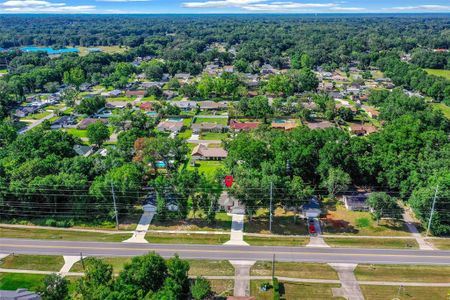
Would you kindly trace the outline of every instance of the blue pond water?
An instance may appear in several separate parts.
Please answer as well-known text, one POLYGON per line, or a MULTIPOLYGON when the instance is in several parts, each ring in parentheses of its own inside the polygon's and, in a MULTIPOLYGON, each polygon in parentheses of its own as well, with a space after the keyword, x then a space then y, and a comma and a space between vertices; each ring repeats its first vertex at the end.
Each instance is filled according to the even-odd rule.
POLYGON ((77 48, 71 48, 55 49, 48 47, 36 47, 31 46, 27 47, 24 47, 20 48, 21 51, 26 52, 38 52, 40 51, 47 52, 47 54, 55 54, 74 53, 79 53, 79 49, 77 48))

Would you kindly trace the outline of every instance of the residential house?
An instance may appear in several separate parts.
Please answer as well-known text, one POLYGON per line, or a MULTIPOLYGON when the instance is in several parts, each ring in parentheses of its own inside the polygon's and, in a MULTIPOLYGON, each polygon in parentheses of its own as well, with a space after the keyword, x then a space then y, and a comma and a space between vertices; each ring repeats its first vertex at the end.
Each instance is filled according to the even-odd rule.
POLYGON ((86 130, 89 125, 99 121, 105 124, 107 124, 108 121, 104 119, 96 118, 85 118, 87 119, 83 119, 77 126, 78 129, 82 130, 86 130))
POLYGON ((255 88, 259 86, 259 78, 257 74, 246 73, 245 75, 244 73, 244 81, 247 86, 247 87, 251 88, 255 88))
POLYGON ((189 111, 193 109, 195 109, 199 106, 197 106, 197 102, 195 101, 181 100, 183 101, 172 101, 171 103, 172 105, 177 107, 184 111, 189 111))
POLYGON ((159 131, 164 132, 171 132, 175 133, 180 132, 183 128, 184 126, 183 121, 162 121, 158 124, 157 128, 159 131))
POLYGON ((127 90, 126 92, 126 96, 129 97, 144 97, 146 93, 144 90, 127 90))
POLYGON ((362 106, 362 109, 372 118, 378 119, 379 115, 380 115, 379 111, 372 107, 366 106, 362 106))
POLYGON ((140 109, 148 112, 149 111, 154 111, 154 107, 152 102, 142 102, 139 107, 140 109))
POLYGON ((222 148, 208 148, 208 146, 204 144, 199 144, 192 150, 191 157, 191 163, 194 164, 198 160, 222 160, 226 158, 228 154, 226 150, 222 148))
POLYGON ((258 126, 262 123, 258 122, 240 122, 235 120, 231 120, 230 123, 230 127, 233 131, 237 132, 244 131, 249 131, 258 128, 258 126))
POLYGON ((176 78, 180 83, 184 84, 188 82, 191 76, 189 73, 178 73, 176 74, 175 74, 174 78, 176 78))
POLYGON ((14 291, 10 290, 0 290, 0 299, 3 300, 42 300, 41 296, 35 293, 23 288, 18 289, 14 291))
POLYGON ((112 102, 107 102, 105 105, 106 108, 113 109, 123 109, 127 107, 128 106, 132 106, 130 102, 122 101, 110 101, 112 102))
POLYGON ((223 132, 226 128, 227 127, 221 124, 204 122, 205 123, 197 123, 192 125, 191 127, 194 134, 199 134, 203 132, 223 132))
POLYGON ((312 130, 317 129, 324 129, 334 127, 333 123, 332 123, 329 121, 323 120, 325 121, 310 121, 306 123, 306 126, 312 130))
POLYGON ((277 73, 275 68, 269 64, 264 64, 261 68, 261 74, 266 75, 270 74, 274 74, 277 73))
POLYGON ((227 211, 225 212, 231 213, 233 207, 238 206, 239 206, 239 202, 238 199, 237 199, 231 195, 226 191, 222 191, 221 195, 219 197, 218 201, 219 207, 219 211, 222 210, 227 211))
POLYGON ((121 95, 122 93, 122 91, 120 90, 113 90, 108 92, 103 92, 102 91, 101 96, 108 97, 117 97, 121 95))
POLYGON ((234 66, 230 65, 225 66, 223 67, 223 71, 229 73, 234 73, 234 66))
POLYGON ((322 212, 320 208, 320 204, 318 199, 315 196, 311 198, 307 204, 304 204, 300 207, 301 211, 301 215, 305 218, 319 218, 322 212))
POLYGON ((372 125, 361 124, 351 123, 349 129, 351 133, 356 135, 359 136, 367 135, 378 131, 377 127, 376 127, 372 125))
POLYGON ((140 84, 140 88, 145 89, 153 88, 156 87, 160 89, 162 88, 165 83, 166 82, 159 81, 161 82, 144 82, 140 84))
POLYGON ((355 107, 349 104, 341 103, 337 103, 335 107, 336 107, 337 111, 338 110, 341 108, 347 108, 351 110, 353 114, 356 114, 358 111, 355 107))
POLYGON ((294 120, 290 120, 286 122, 279 122, 275 121, 271 123, 271 128, 276 129, 281 129, 287 131, 294 129, 299 126, 298 125, 297 122, 295 122, 294 120))
POLYGON ((86 157, 92 154, 93 152, 93 148, 89 146, 81 145, 75 145, 74 144, 73 149, 79 156, 83 156, 86 157))
POLYGON ((349 195, 343 195, 342 199, 347 210, 354 211, 369 211, 370 209, 369 205, 367 203, 367 199, 370 194, 371 193, 355 193, 357 194, 349 195))
POLYGON ((21 107, 15 110, 15 116, 21 118, 28 116, 26 115, 37 113, 40 109, 39 107, 35 106, 24 106, 26 107, 21 107))
POLYGON ((218 75, 220 71, 220 69, 219 65, 215 64, 210 64, 206 66, 204 70, 204 73, 206 73, 210 75, 218 75))
POLYGON ((89 83, 84 83, 80 85, 79 90, 81 92, 86 92, 91 91, 91 90, 93 86, 93 84, 89 83))
POLYGON ((225 101, 218 102, 210 101, 200 101, 197 103, 199 108, 202 110, 218 110, 225 109, 228 107, 228 103, 225 101))
POLYGON ((65 128, 69 126, 75 125, 75 121, 74 117, 70 116, 63 116, 61 117, 52 123, 50 128, 52 129, 65 128))
POLYGON ((179 94, 176 91, 166 90, 164 91, 163 91, 162 95, 166 100, 170 100, 177 96, 179 94))

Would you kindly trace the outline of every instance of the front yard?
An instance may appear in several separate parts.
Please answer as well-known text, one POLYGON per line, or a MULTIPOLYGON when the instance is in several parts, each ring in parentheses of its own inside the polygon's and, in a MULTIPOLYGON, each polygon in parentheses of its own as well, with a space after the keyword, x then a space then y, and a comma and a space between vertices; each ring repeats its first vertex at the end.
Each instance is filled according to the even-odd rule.
POLYGON ((250 233, 260 233, 271 234, 269 233, 284 235, 304 235, 308 234, 305 222, 299 218, 295 216, 295 212, 287 211, 281 208, 276 208, 273 215, 272 232, 269 231, 269 209, 259 208, 254 214, 251 220, 248 216, 244 227, 244 231, 250 233))

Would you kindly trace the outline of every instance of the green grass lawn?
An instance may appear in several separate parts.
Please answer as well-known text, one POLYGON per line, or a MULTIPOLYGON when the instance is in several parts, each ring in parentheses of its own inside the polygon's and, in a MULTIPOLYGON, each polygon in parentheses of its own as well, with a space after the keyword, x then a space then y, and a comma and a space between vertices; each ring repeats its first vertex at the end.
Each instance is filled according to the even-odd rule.
POLYGON ((215 175, 217 170, 222 168, 224 167, 223 162, 219 161, 197 161, 195 167, 191 167, 190 162, 187 167, 188 170, 192 170, 197 169, 199 173, 203 173, 208 176, 213 176, 215 175))
POLYGON ((365 265, 359 264, 355 270, 355 275, 358 280, 365 281, 407 282, 423 282, 446 283, 450 283, 450 266, 434 266, 412 265, 365 265))
POLYGON ((214 123, 218 124, 227 125, 228 121, 228 118, 203 118, 200 116, 196 116, 195 119, 195 123, 214 123))
POLYGON ((10 255, 6 257, 0 261, 0 268, 13 269, 29 270, 50 271, 59 271, 64 264, 64 260, 62 256, 40 255, 24 255, 21 254, 17 255, 10 255))
POLYGON ((234 276, 234 268, 229 261, 225 260, 189 260, 190 270, 188 275, 195 276, 234 276))
POLYGON ((101 49, 103 53, 113 54, 118 53, 123 53, 128 50, 128 47, 124 46, 97 46, 93 47, 76 47, 78 48, 80 52, 79 53, 80 56, 85 56, 89 54, 90 52, 87 50, 90 48, 97 48, 101 49))
POLYGON ((185 130, 182 132, 178 134, 178 137, 182 139, 189 139, 192 135, 192 130, 188 129, 190 130, 185 130))
POLYGON ((82 130, 75 128, 68 128, 63 130, 70 134, 76 137, 83 138, 87 138, 87 130, 82 130))
POLYGON ((450 107, 443 103, 432 103, 432 106, 435 108, 439 109, 444 114, 446 118, 450 119, 450 107))
POLYGON ((432 69, 425 69, 425 71, 429 74, 446 78, 446 79, 450 80, 450 70, 432 69))
POLYGON ((324 234, 345 234, 352 235, 375 236, 409 236, 410 234, 403 221, 384 220, 380 220, 379 225, 369 212, 348 211, 342 203, 330 200, 325 200, 324 203, 325 211, 327 209, 326 218, 322 218, 323 225, 322 230, 324 234))
POLYGON ((115 242, 120 242, 127 239, 132 236, 129 234, 111 234, 91 232, 67 231, 58 230, 36 229, 31 230, 26 228, 8 228, 0 227, 0 238, 13 238, 36 239, 61 240, 86 241, 92 241, 115 242))
POLYGON ((25 117, 24 119, 39 120, 51 114, 51 112, 47 111, 42 111, 44 112, 40 112, 35 114, 31 114, 25 117))
POLYGON ((0 69, 0 74, 7 74, 8 72, 8 70, 6 69, 0 69))
POLYGON ((378 239, 364 238, 324 238, 325 242, 332 247, 338 247, 361 248, 368 248, 405 249, 418 249, 419 245, 417 244, 416 240, 412 239, 401 239, 403 238, 390 239, 376 238, 378 239))
POLYGON ((32 274, 0 273, 0 290, 15 290, 19 288, 25 288, 29 290, 34 291, 39 287, 45 277, 45 275, 32 274))
POLYGON ((437 248, 441 250, 450 250, 450 239, 428 239, 428 243, 429 242, 435 246, 437 248))
MULTIPOLYGON (((281 208, 276 208, 274 211, 272 227, 272 233, 282 235, 303 235, 308 234, 305 222, 295 217, 294 212, 286 211, 281 208)), ((269 209, 258 209, 254 214, 251 221, 248 216, 244 227, 244 231, 250 233, 263 233, 270 234, 269 229, 269 209)))
POLYGON ((231 217, 224 212, 220 212, 216 213, 215 222, 210 225, 206 219, 206 214, 202 211, 197 211, 194 219, 193 212, 194 211, 190 211, 188 215, 187 219, 181 220, 174 218, 168 217, 165 221, 158 220, 155 218, 149 228, 149 230, 167 230, 200 231, 224 231, 228 232, 231 227, 231 217))
MULTIPOLYGON (((332 288, 337 288, 341 286, 338 284, 326 284, 304 283, 280 282, 280 289, 281 299, 287 299, 285 300, 296 299, 323 300, 326 299, 344 299, 342 298, 337 298, 333 297, 332 292, 332 288)), ((270 300, 274 299, 273 294, 273 288, 265 292, 259 290, 261 284, 268 281, 252 280, 250 284, 251 295, 260 300, 270 300)))
POLYGON ((106 101, 109 102, 131 102, 137 99, 135 98, 137 97, 131 97, 123 96, 119 96, 121 97, 106 98, 106 101))
POLYGON ((444 300, 448 298, 449 287, 414 287, 384 286, 359 285, 366 300, 394 299, 405 300, 441 299, 444 300))
POLYGON ((251 245, 258 246, 304 246, 309 243, 309 238, 307 237, 281 237, 277 236, 267 237, 252 236, 244 235, 244 241, 251 245))
POLYGON ((146 234, 146 239, 149 243, 166 244, 222 244, 226 242, 230 239, 230 234, 182 234, 160 233, 155 233, 151 232, 146 234))
POLYGON ((186 127, 190 127, 192 123, 192 118, 183 118, 183 125, 186 127))
MULTIPOLYGON (((113 272, 117 274, 118 273, 122 271, 126 263, 132 262, 131 261, 132 257, 101 257, 103 258, 98 258, 100 259, 104 262, 112 266, 113 268, 113 272)), ((79 261, 74 264, 70 270, 70 272, 84 272, 83 268, 83 264, 79 261)))
MULTIPOLYGON (((275 261, 275 276, 297 278, 322 279, 338 279, 337 274, 334 269, 327 264, 317 263, 308 263, 286 262, 281 262, 275 261)), ((251 276, 272 276, 272 262, 267 262, 259 261, 251 267, 251 276)))
POLYGON ((201 140, 222 140, 228 137, 228 134, 226 133, 208 132, 204 132, 206 133, 202 133, 200 137, 201 140))

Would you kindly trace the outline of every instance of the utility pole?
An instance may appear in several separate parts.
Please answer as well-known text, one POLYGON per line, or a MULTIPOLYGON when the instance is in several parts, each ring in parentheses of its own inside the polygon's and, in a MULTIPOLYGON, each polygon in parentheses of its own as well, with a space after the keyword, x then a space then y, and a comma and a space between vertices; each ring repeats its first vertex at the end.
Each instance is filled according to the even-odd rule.
POLYGON ((269 228, 269 232, 272 232, 272 223, 273 215, 272 211, 273 211, 272 207, 273 203, 273 184, 274 183, 270 182, 270 213, 269 228))
POLYGON ((436 200, 437 199, 438 189, 438 184, 436 187, 434 196, 431 210, 430 214, 430 218, 429 219, 427 231, 426 235, 428 236, 429 235, 432 219, 434 213, 436 200))
POLYGON ((115 195, 113 183, 111 181, 111 187, 113 202, 115 213, 116 227, 117 231, 119 228, 118 213, 117 208, 115 195))

